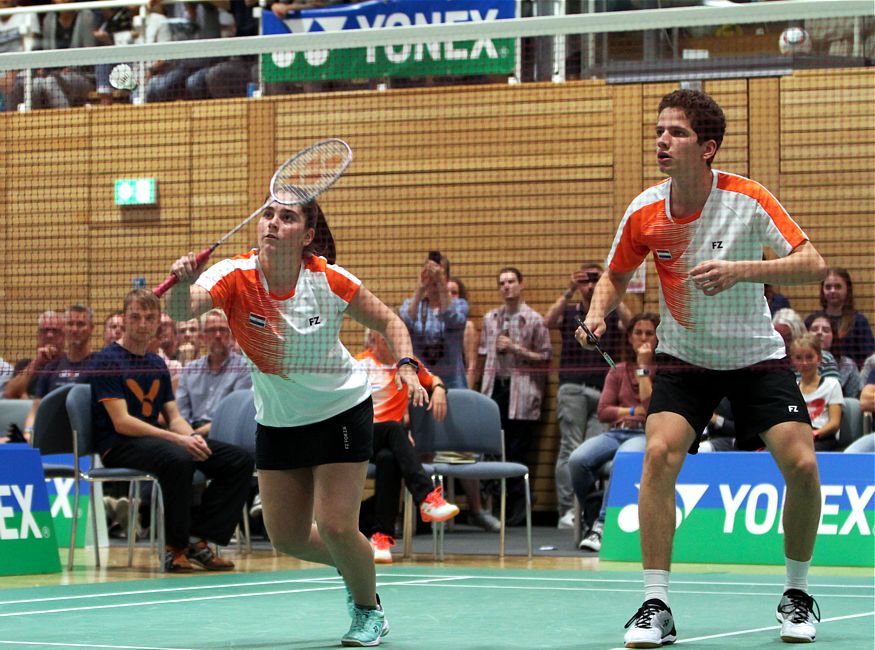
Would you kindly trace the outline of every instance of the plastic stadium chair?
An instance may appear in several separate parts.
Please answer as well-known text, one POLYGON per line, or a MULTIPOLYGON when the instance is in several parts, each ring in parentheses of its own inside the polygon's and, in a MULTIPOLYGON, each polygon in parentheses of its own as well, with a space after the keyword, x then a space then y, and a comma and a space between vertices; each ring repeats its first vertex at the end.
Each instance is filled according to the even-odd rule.
MULTIPOLYGON (((254 398, 252 389, 241 389, 232 392, 220 400, 214 412, 209 435, 210 439, 232 444, 246 450, 254 459, 256 440, 256 428, 254 398)), ((246 541, 246 550, 251 553, 251 533, 249 523, 248 504, 244 503, 242 516, 243 526, 243 535, 246 541)), ((237 538, 239 547, 240 536, 238 533, 237 538)))
POLYGON ((864 421, 859 399, 845 396, 838 439, 839 445, 838 449, 843 449, 864 435, 864 421))
POLYGON ((5 436, 8 428, 11 424, 15 424, 23 432, 25 425, 25 420, 31 408, 32 400, 28 399, 0 399, 0 436, 5 436))
MULTIPOLYGON (((164 555, 165 545, 163 521, 164 517, 163 496, 157 478, 145 472, 129 468, 112 468, 96 467, 98 459, 95 447, 92 414, 91 386, 86 384, 75 384, 68 392, 66 398, 66 408, 69 419, 70 430, 65 432, 69 445, 65 451, 56 453, 74 453, 74 502, 73 513, 78 512, 80 495, 79 482, 84 479, 90 483, 115 482, 131 482, 130 492, 132 513, 136 513, 139 500, 139 484, 147 480, 153 484, 152 501, 156 506, 156 511, 153 515, 152 526, 158 529, 157 554, 161 571, 164 572, 164 555), (92 466, 87 472, 80 469, 80 460, 84 457, 91 457, 92 466)), ((129 520, 128 541, 128 567, 133 565, 133 546, 135 539, 135 516, 131 516, 129 520)), ((72 570, 74 557, 77 520, 75 516, 72 521, 71 538, 68 560, 68 570, 72 570)), ((96 542, 97 521, 95 500, 91 500, 92 523, 95 534, 95 554, 96 566, 100 566, 99 548, 96 542)), ((61 435, 57 431, 52 435, 61 435)))
MULTIPOLYGON (((447 478, 499 479, 501 484, 499 557, 505 556, 506 503, 506 478, 522 477, 525 483, 528 557, 532 558, 531 507, 529 487, 529 470, 526 465, 505 461, 504 436, 497 404, 489 397, 469 389, 450 389, 447 393, 447 416, 442 423, 435 422, 430 413, 422 408, 410 408, 411 424, 418 451, 423 454, 443 451, 470 452, 498 456, 500 461, 480 461, 462 464, 435 463, 434 467, 435 475, 447 478)), ((437 537, 435 553, 439 559, 443 560, 443 523, 437 537)))

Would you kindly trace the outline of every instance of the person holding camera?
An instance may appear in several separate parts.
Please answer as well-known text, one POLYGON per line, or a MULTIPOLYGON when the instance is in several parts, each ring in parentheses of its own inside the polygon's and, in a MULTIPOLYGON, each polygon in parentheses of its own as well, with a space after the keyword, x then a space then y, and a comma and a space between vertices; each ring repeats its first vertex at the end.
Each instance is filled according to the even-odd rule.
MULTIPOLYGON (((584 262, 571 274, 568 286, 546 313, 544 321, 547 328, 560 331, 562 340, 559 367, 559 387, 557 395, 557 421, 560 433, 560 445, 555 467, 555 477, 560 529, 572 529, 574 525, 573 503, 574 493, 568 465, 570 454, 587 439, 602 433, 604 428, 597 416, 598 405, 608 368, 598 351, 583 349, 574 338, 578 318, 584 318, 588 310, 595 286, 603 271, 602 265, 595 262, 584 262)), ((623 344, 623 335, 632 315, 623 303, 608 317, 606 333, 600 339, 600 348, 615 357, 623 344)))
POLYGON ((400 315, 409 330, 415 355, 424 361, 427 367, 443 379, 448 388, 468 388, 463 351, 464 343, 464 333, 469 311, 468 303, 463 299, 450 297, 447 285, 450 264, 448 258, 437 251, 430 251, 419 273, 419 283, 412 298, 405 299, 400 308, 400 315))

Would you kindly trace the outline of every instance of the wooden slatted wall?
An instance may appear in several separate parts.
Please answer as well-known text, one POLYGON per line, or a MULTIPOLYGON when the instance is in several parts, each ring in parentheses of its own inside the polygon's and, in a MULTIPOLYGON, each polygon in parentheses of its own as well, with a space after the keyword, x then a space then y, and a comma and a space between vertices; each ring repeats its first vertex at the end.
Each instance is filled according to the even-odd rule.
MULTIPOLYGON (((32 353, 36 315, 44 309, 81 301, 94 306, 98 321, 115 309, 134 277, 145 276, 150 287, 160 281, 177 255, 210 243, 263 202, 271 171, 287 154, 329 135, 348 139, 356 154, 349 174, 321 201, 339 244, 339 261, 394 307, 414 290, 426 251, 437 248, 450 257, 454 273, 467 283, 474 322, 499 303, 494 273, 506 264, 524 271, 528 304, 543 314, 566 285, 569 274, 582 259, 603 259, 625 205, 642 189, 660 180, 654 161, 653 129, 659 97, 677 87, 673 84, 608 86, 592 80, 562 84, 426 88, 393 91, 314 94, 259 99, 110 107, 3 115, 0 190, 5 217, 0 224, 7 271, 0 280, 4 300, 2 357, 11 361, 32 353), (159 178, 160 208, 121 208, 113 204, 113 179, 144 176, 159 178)), ((875 311, 875 266, 872 253, 875 206, 875 73, 869 69, 799 73, 791 77, 707 82, 704 87, 725 109, 729 128, 715 167, 755 178, 768 186, 804 227, 831 264, 849 267, 854 278, 858 308, 871 317, 875 311)), ((553 467, 557 445, 555 422, 555 377, 551 377, 544 416, 530 461, 540 511, 554 508, 553 467)), ((785 287, 784 292, 803 315, 816 308, 816 287, 785 287)), ((628 300, 633 310, 657 307, 656 276, 649 261, 647 291, 628 300)), ((254 239, 252 229, 228 243, 226 253, 247 249, 254 239)), ((360 349, 360 328, 349 323, 343 332, 350 349, 360 349)))

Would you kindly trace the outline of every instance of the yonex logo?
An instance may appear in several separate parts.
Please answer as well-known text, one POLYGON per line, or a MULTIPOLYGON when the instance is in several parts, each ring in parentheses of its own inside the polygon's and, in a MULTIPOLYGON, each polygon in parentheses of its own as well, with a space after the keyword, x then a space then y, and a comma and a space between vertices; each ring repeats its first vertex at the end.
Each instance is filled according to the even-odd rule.
POLYGON ((32 513, 33 485, 24 485, 23 493, 20 485, 0 485, 0 540, 26 539, 31 536, 38 539, 44 538, 32 513), (13 496, 21 511, 21 517, 19 529, 7 528, 7 519, 14 518, 14 512, 12 508, 3 505, 3 498, 13 496))
POLYGON ((250 312, 248 319, 250 324, 263 328, 267 326, 267 321, 266 317, 261 315, 250 312))
POLYGON ((657 249, 656 254, 657 258, 661 260, 669 260, 673 259, 672 253, 668 250, 662 249, 657 249))
MULTIPOLYGON (((676 529, 688 517, 710 487, 706 484, 679 484, 675 486, 683 509, 676 507, 676 529)), ((628 533, 633 533, 639 529, 638 510, 638 504, 631 504, 622 508, 618 515, 618 525, 621 530, 628 533)), ((636 484, 636 488, 640 489, 640 484, 636 484)))

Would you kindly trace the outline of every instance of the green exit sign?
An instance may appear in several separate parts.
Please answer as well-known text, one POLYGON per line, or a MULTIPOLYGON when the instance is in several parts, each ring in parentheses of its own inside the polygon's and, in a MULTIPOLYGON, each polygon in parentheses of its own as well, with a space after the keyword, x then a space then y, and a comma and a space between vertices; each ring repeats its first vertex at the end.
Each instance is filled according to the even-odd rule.
POLYGON ((157 204, 157 180, 153 178, 135 178, 133 179, 119 179, 115 180, 115 204, 120 206, 153 205, 157 204))

